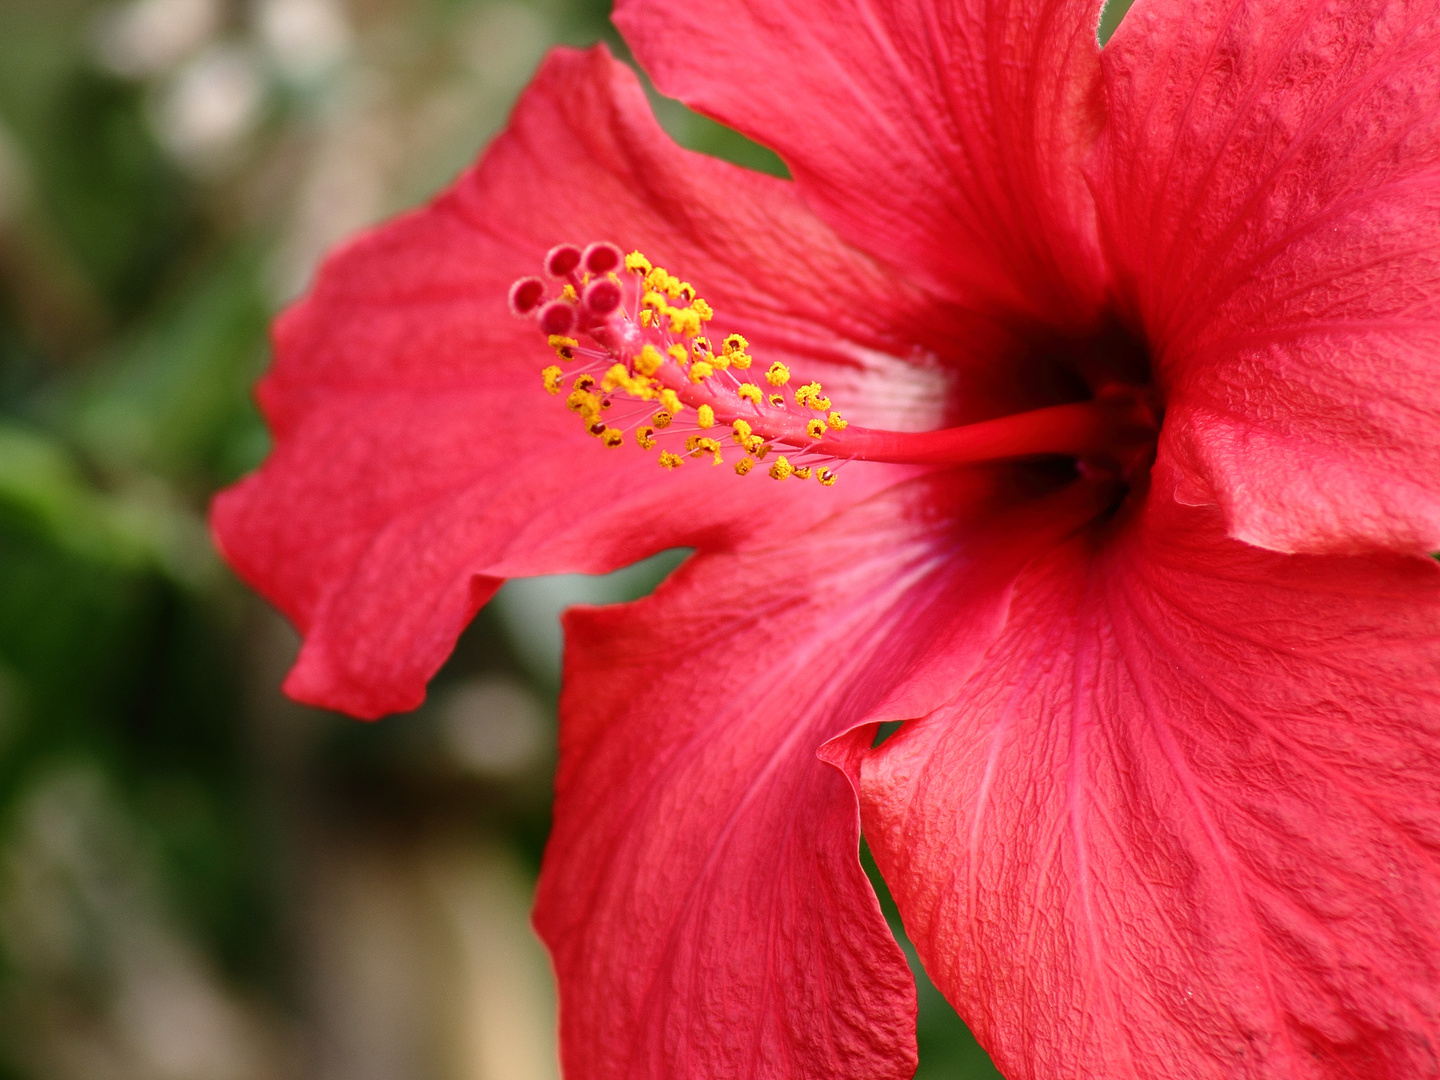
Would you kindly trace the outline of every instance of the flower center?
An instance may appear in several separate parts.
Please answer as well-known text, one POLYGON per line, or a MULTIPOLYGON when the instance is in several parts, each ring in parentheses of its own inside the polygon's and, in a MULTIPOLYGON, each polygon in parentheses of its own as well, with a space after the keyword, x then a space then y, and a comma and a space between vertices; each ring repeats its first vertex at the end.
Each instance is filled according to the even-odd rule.
POLYGON ((693 457, 721 464, 729 453, 736 474, 746 475, 773 453, 767 475, 776 480, 816 478, 822 486, 834 485, 841 465, 852 460, 943 466, 1052 455, 1076 458, 1083 472, 1126 479, 1149 462, 1159 422, 1146 388, 1115 380, 1101 383, 1088 400, 1055 405, 977 423, 926 432, 887 431, 850 425, 815 381, 797 384, 784 362, 756 363, 745 337, 731 333, 717 342, 705 332, 715 313, 693 288, 635 251, 626 256, 613 244, 600 242, 584 248, 563 244, 547 254, 544 272, 561 287, 554 298, 542 277, 523 277, 510 288, 510 305, 516 315, 535 320, 561 362, 542 370, 544 388, 564 399, 593 435, 613 449, 632 441, 644 451, 659 450, 659 465, 674 470, 693 457))

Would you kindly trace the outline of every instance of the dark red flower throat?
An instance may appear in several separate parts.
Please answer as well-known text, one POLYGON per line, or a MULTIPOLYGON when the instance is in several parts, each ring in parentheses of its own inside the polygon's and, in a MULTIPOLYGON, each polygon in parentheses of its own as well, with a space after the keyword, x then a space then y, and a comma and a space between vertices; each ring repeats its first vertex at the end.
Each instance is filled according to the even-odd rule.
POLYGON ((517 316, 534 319, 564 366, 552 365, 542 371, 543 386, 553 395, 569 389, 565 403, 606 446, 618 448, 631 438, 644 450, 660 449, 659 464, 673 470, 692 458, 708 457, 718 466, 733 443, 741 455, 733 467, 742 476, 775 450, 768 474, 777 480, 817 478, 824 486, 834 485, 839 467, 850 460, 942 466, 1053 456, 1072 458, 1085 478, 1129 487, 1153 461, 1159 422, 1159 406, 1150 388, 1144 350, 1120 330, 1111 330, 1081 342, 1046 341, 1036 346, 1018 368, 1023 377, 1035 376, 1037 396, 1057 403, 978 422, 919 433, 850 426, 816 381, 793 387, 789 367, 775 360, 752 380, 748 341, 734 333, 715 343, 703 332, 716 313, 690 286, 636 252, 624 256, 614 244, 552 248, 545 261, 545 273, 561 287, 552 299, 541 277, 522 278, 510 288, 510 305, 517 316))
MULTIPOLYGON (((1013 414, 989 423, 1016 424, 1062 414, 1064 410, 1092 417, 1094 441, 1057 451, 1071 458, 1080 477, 1111 488, 1112 506, 1117 506, 1131 490, 1147 488, 1164 411, 1162 394, 1153 379, 1148 348, 1116 320, 1090 334, 1080 337, 1043 334, 1034 338, 1017 354, 1013 366, 1022 384, 1022 394, 1032 394, 1047 406, 1013 414)), ((963 430, 986 426, 974 423, 963 430)))

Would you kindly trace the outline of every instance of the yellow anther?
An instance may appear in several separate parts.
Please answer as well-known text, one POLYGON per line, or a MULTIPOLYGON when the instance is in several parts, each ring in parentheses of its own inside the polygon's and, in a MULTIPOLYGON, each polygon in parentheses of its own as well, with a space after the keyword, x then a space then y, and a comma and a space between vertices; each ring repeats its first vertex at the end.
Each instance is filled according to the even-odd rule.
POLYGON ((599 413, 600 409, 600 400, 595 394, 583 389, 573 389, 566 399, 567 408, 579 414, 588 423, 592 422, 599 413))
POLYGON ((642 400, 650 400, 657 396, 651 381, 648 377, 632 376, 624 364, 617 362, 608 369, 601 382, 601 389, 608 393, 621 388, 629 394, 642 400))
POLYGON ((820 383, 816 382, 811 382, 795 391, 795 399, 797 404, 819 411, 830 409, 831 402, 829 398, 822 395, 820 383))
POLYGON ((562 290, 562 297, 566 302, 574 303, 578 303, 578 295, 574 285, 567 283, 562 290))
POLYGON ((670 320, 672 332, 679 334, 683 337, 691 337, 699 332, 701 325, 700 317, 693 309, 672 307, 666 310, 670 320))
POLYGON ((697 336, 692 342, 691 346, 694 359, 698 361, 702 360, 709 363, 717 370, 723 370, 729 367, 730 362, 728 357, 715 355, 708 339, 702 336, 697 336))
POLYGON ((717 465, 722 463, 723 459, 719 442, 713 438, 699 435, 690 435, 686 441, 686 449, 692 457, 705 453, 713 454, 713 464, 717 465))
MULTIPOLYGON (((611 363, 600 373, 581 375, 570 381, 567 408, 581 416, 588 431, 608 447, 618 447, 627 440, 621 427, 610 427, 600 419, 615 401, 655 401, 649 422, 634 428, 635 444, 647 451, 661 448, 657 433, 672 426, 685 407, 676 389, 663 385, 659 377, 667 361, 673 361, 697 387, 720 371, 748 371, 753 363, 745 337, 732 333, 717 343, 700 332, 715 314, 711 305, 696 295, 694 288, 634 250, 624 258, 625 270, 642 276, 640 311, 625 315, 649 330, 665 329, 674 335, 642 345, 636 354, 614 352, 608 338, 601 343, 602 351, 611 351, 611 363)), ((681 467, 687 457, 709 456, 717 466, 724 460, 722 441, 726 436, 746 453, 734 466, 737 475, 747 475, 759 465, 775 480, 816 478, 823 487, 836 484, 836 472, 813 465, 795 466, 785 454, 770 455, 772 449, 796 450, 772 444, 747 420, 735 419, 726 428, 712 403, 695 406, 696 421, 681 450, 659 452, 659 462, 667 471, 681 467)), ((848 426, 816 381, 792 388, 790 367, 778 361, 762 367, 765 383, 726 379, 741 401, 760 407, 812 409, 810 418, 798 413, 809 439, 817 441, 848 426)), ((562 360, 575 360, 581 345, 574 337, 551 335, 548 342, 562 360)), ((549 394, 564 394, 566 376, 562 366, 545 366, 541 378, 549 394)), ((577 285, 566 285, 562 296, 570 303, 578 303, 577 285)), ((620 284, 617 274, 603 275, 620 284)))
POLYGON ((620 363, 614 363, 606 372, 601 382, 601 389, 608 392, 623 388, 627 388, 630 382, 630 374, 625 365, 620 363))

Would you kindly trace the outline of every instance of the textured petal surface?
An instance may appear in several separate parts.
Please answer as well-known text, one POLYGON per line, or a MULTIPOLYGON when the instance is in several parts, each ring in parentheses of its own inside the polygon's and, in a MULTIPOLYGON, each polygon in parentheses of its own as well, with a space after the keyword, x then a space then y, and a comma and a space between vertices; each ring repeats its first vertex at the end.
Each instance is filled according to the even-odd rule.
POLYGON ((858 825, 854 793, 840 772, 816 759, 821 744, 848 728, 921 703, 938 704, 936 669, 962 680, 1001 625, 1009 585, 1028 545, 1013 527, 1056 518, 1045 502, 1014 508, 994 475, 976 471, 964 477, 912 481, 838 515, 786 545, 732 554, 697 555, 648 599, 616 609, 573 609, 567 617, 567 657, 555 826, 542 873, 535 923, 552 951, 561 987, 562 1052, 568 1080, 738 1080, 742 1078, 905 1079, 914 1071, 914 986, 857 861, 858 825), (967 573, 979 560, 991 571, 982 577, 967 573))
POLYGON ((927 969, 1010 1078, 1414 1078, 1440 1075, 1440 567, 1420 556, 1281 556, 1226 539, 1219 512, 1152 497, 1152 507, 1108 541, 1082 535, 1034 562, 1016 584, 1006 630, 952 704, 908 724, 874 752, 859 751, 864 829, 927 969))
POLYGON ((298 624, 306 643, 285 688, 296 698, 369 717, 414 707, 465 624, 506 576, 565 571, 604 572, 669 546, 740 545, 758 527, 772 535, 803 527, 896 475, 861 465, 829 492, 805 491, 694 464, 669 475, 633 446, 607 451, 540 384, 539 369, 554 360, 532 324, 513 318, 505 308, 509 282, 537 270, 546 249, 558 242, 608 239, 641 249, 697 283, 718 310, 717 327, 746 333, 758 357, 785 359, 804 377, 819 377, 848 415, 861 422, 919 428, 934 422, 936 377, 894 354, 926 353, 926 327, 940 343, 952 330, 928 299, 890 283, 868 260, 846 248, 800 203, 790 184, 680 150, 660 131, 632 73, 601 49, 553 54, 522 99, 510 126, 476 166, 430 206, 363 236, 329 260, 310 295, 285 314, 276 327, 276 358, 259 394, 277 446, 261 471, 219 497, 212 518, 220 546, 233 566, 298 624), (919 328, 906 343, 891 337, 893 326, 919 328))
POLYGON ((1380 545, 1415 551, 1440 549, 1440 382, 1433 377, 1440 344, 1440 5, 1433 0, 1260 0, 1196 5, 1185 0, 1138 0, 1103 53, 1112 113, 1093 172, 1106 234, 1169 389, 1164 451, 1190 473, 1188 500, 1221 504, 1232 536, 1281 551, 1345 551, 1380 545))
POLYGON ((842 236, 942 294, 984 310, 1016 314, 1063 327, 1088 324, 1105 289, 1106 275, 1093 238, 1094 209, 1076 164, 1101 126, 1097 43, 1098 0, 916 0, 879 4, 866 0, 722 0, 681 6, 656 0, 618 0, 614 20, 659 88, 779 151, 807 199, 842 236))

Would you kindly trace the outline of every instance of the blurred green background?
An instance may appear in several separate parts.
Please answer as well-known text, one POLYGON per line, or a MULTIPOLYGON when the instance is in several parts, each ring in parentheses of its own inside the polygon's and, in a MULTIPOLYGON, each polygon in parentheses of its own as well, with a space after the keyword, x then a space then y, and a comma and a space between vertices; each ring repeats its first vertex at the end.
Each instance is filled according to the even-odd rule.
MULTIPOLYGON (((603 0, 137 0, 0 0, 0 1079, 199 1080, 318 1077, 343 1080, 542 1080, 555 1077, 553 985, 526 915, 547 824, 563 606, 639 596, 675 562, 665 558, 604 578, 566 577, 511 583, 475 623, 419 713, 368 725, 292 705, 276 691, 297 643, 287 627, 234 581, 210 550, 203 519, 209 495, 261 461, 268 442, 248 394, 265 361, 268 318, 303 288, 318 256, 342 236, 430 195, 484 146, 547 47, 606 39, 624 56, 603 0)), ((922 1078, 997 1075, 922 975, 922 1078)), ((774 155, 658 97, 660 118, 680 142, 751 166, 784 172, 774 155)))

